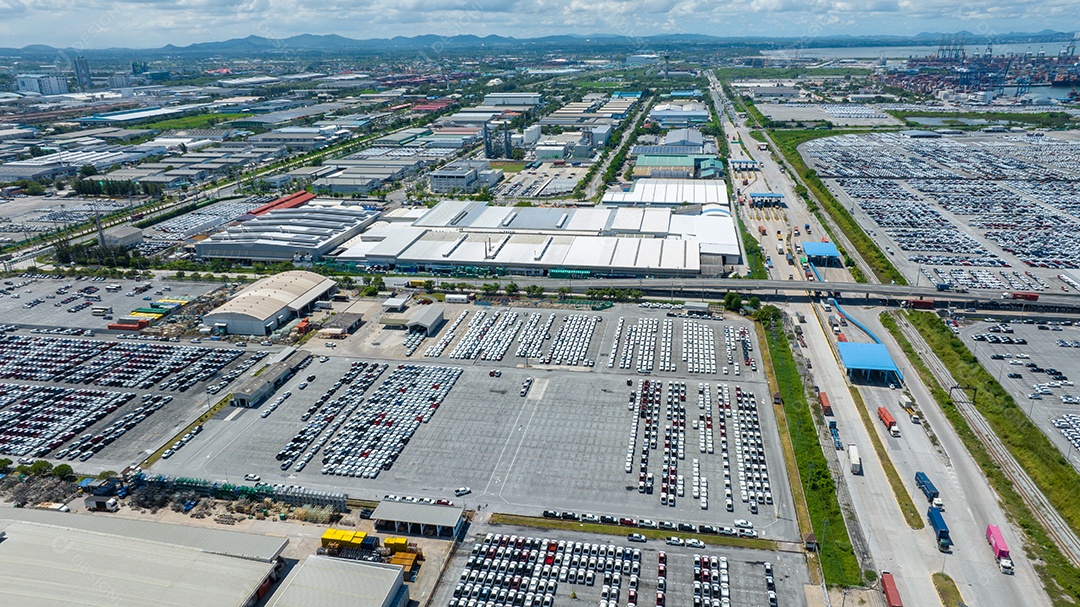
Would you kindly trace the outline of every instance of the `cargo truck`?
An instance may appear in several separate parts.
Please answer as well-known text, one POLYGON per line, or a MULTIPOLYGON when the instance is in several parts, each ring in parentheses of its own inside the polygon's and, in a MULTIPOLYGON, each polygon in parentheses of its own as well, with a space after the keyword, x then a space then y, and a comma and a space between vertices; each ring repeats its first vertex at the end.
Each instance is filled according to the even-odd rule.
POLYGON ((809 223, 806 223, 804 226, 806 233, 809 234, 811 233, 811 227, 809 223))
POLYGON ((907 307, 911 309, 922 310, 930 310, 934 309, 935 302, 933 300, 925 299, 912 299, 907 301, 907 307))
POLYGON ((938 283, 934 286, 936 286, 937 291, 942 292, 948 291, 951 289, 951 285, 947 283, 938 283))
POLYGON ((886 428, 893 437, 899 438, 901 434, 895 419, 885 407, 879 407, 877 412, 880 419, 886 427, 886 428))
POLYGON ((896 585, 894 577, 889 571, 883 571, 881 575, 882 588, 885 599, 886 607, 904 607, 896 585))
POLYGON ((992 524, 987 526, 986 534, 987 540, 992 549, 1000 571, 1010 575, 1014 573, 1013 564, 1011 560, 1009 549, 1002 535, 998 526, 992 524))
POLYGON ((918 488, 923 492, 931 506, 944 511, 944 504, 936 487, 924 472, 918 471, 915 475, 915 481, 918 488))
POLYGON ((947 524, 946 524, 940 509, 930 506, 927 512, 927 518, 934 533, 939 551, 944 552, 949 552, 952 544, 947 524))
POLYGON ((822 391, 818 394, 823 414, 826 416, 832 416, 833 413, 829 399, 826 393, 822 391))
POLYGON ((101 496, 90 496, 84 499, 85 508, 89 511, 110 512, 116 512, 120 509, 117 499, 113 497, 101 496))
POLYGON ((910 417, 911 422, 915 424, 921 424, 921 419, 918 413, 910 396, 902 394, 899 400, 899 404, 901 407, 910 417))
POLYGON ((765 226, 759 226, 759 233, 762 237, 763 236, 767 235, 767 230, 765 226))
POLYGON ((1002 294, 1002 299, 1014 299, 1030 301, 1038 301, 1039 297, 1038 293, 1028 292, 1006 292, 1002 294))
POLYGON ((854 475, 862 475, 862 465, 857 446, 854 444, 849 444, 848 449, 849 461, 850 459, 851 473, 854 475))
POLYGON ((50 502, 43 502, 36 505, 35 508, 40 509, 50 510, 62 512, 71 512, 70 508, 66 505, 62 503, 50 502))

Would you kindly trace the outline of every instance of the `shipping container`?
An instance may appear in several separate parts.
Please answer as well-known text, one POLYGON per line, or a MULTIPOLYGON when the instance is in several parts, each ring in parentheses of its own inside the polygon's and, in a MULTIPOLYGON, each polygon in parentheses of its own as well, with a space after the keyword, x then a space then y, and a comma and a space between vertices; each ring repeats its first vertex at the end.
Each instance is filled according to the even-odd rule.
POLYGON ((1013 562, 1012 562, 1009 549, 1001 532, 998 526, 992 524, 987 526, 986 534, 987 540, 991 547, 1001 572, 1009 574, 1013 574, 1013 562))
POLYGON ((882 588, 886 603, 886 607, 904 607, 896 585, 894 577, 889 571, 883 571, 881 575, 882 588))
POLYGON ((907 301, 907 305, 910 309, 931 310, 935 308, 935 303, 933 300, 925 299, 912 299, 907 301))
POLYGON ((888 410, 884 407, 879 407, 877 411, 879 418, 893 437, 900 437, 900 431, 894 418, 888 410))
POLYGON ((832 416, 833 414, 830 401, 826 393, 822 391, 818 394, 823 414, 827 416, 832 416))
POLYGON ((848 340, 846 336, 843 332, 839 332, 838 334, 837 332, 837 341, 840 342, 847 342, 848 340))

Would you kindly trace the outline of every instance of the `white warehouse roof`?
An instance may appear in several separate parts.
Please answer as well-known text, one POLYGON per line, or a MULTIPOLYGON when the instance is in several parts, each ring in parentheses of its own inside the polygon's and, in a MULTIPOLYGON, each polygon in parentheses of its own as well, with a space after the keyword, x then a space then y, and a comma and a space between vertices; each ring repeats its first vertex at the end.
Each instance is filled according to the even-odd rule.
POLYGON ((723 180, 656 179, 638 179, 629 192, 618 191, 605 193, 602 203, 625 205, 670 205, 693 204, 730 206, 726 185, 723 180))
POLYGON ((324 294, 337 287, 335 281, 315 273, 306 271, 296 270, 281 273, 260 280, 247 287, 227 302, 209 313, 205 322, 211 323, 215 315, 237 314, 263 322, 270 320, 283 309, 294 311, 304 308, 324 294))

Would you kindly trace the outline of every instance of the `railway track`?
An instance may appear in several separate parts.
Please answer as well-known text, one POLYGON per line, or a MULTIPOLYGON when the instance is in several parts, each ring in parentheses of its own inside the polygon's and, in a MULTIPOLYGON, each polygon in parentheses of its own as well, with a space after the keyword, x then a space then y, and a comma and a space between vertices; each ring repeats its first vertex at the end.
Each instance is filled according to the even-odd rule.
MULTIPOLYGON (((1038 487, 999 440, 989 424, 977 410, 967 394, 958 389, 958 395, 951 395, 952 400, 993 459, 1018 490, 1021 497, 1065 556, 1076 566, 1080 566, 1080 540, 1038 487)), ((947 368, 934 354, 917 330, 902 317, 897 317, 898 325, 937 381, 946 389, 958 385, 947 368)))

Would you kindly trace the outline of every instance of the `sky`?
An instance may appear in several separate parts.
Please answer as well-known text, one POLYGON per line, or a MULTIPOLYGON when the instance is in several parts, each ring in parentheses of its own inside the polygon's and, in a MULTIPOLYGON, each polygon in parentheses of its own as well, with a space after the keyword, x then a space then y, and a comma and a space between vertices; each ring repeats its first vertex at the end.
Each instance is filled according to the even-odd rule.
POLYGON ((719 36, 767 35, 810 39, 821 36, 969 31, 982 36, 1021 31, 1080 29, 1080 0, 505 0, 0 0, 0 48, 40 44, 80 49, 118 47, 152 48, 258 35, 274 39, 300 34, 338 34, 354 38, 379 38, 425 34, 445 36, 465 34, 529 37, 568 33, 608 33, 633 37, 671 33, 695 33, 719 36))

